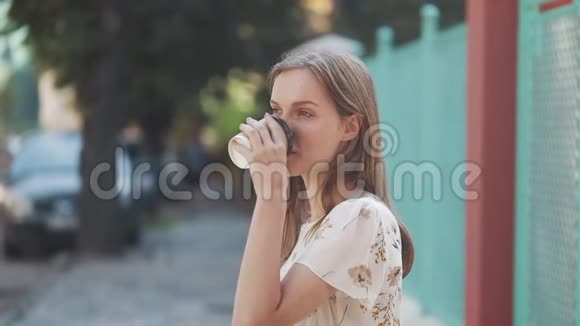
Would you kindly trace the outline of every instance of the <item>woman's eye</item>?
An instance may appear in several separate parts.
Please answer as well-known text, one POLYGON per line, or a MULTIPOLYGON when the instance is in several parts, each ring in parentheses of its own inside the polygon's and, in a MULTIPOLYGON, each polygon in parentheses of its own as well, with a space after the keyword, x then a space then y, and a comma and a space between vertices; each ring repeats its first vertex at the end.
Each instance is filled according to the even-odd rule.
MULTIPOLYGON (((313 116, 314 115, 309 112, 305 111, 301 111, 300 110, 299 115, 303 115, 309 117, 313 116)), ((272 113, 272 114, 276 114, 279 113, 280 109, 274 108, 271 109, 272 113)))

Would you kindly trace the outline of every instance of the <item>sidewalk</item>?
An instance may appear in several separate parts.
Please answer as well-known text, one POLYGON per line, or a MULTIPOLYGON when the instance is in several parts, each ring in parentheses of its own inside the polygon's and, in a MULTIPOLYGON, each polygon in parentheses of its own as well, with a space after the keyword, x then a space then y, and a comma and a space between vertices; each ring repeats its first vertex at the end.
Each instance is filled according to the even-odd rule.
POLYGON ((70 261, 67 254, 61 254, 46 260, 40 261, 7 261, 0 254, 0 326, 6 325, 13 319, 23 312, 32 304, 38 293, 42 293, 48 287, 53 284, 57 277, 70 267, 70 261))
MULTIPOLYGON (((145 233, 143 247, 131 253, 127 257, 117 261, 95 261, 80 263, 61 275, 54 284, 35 300, 35 304, 20 318, 6 325, 13 326, 178 326, 185 325, 221 326, 230 325, 235 285, 251 212, 227 208, 208 207, 185 212, 191 216, 167 230, 149 230, 145 233)), ((416 304, 406 298, 402 325, 439 325, 430 321, 422 323, 416 304)))
POLYGON ((95 261, 79 264, 65 274, 37 300, 37 304, 20 320, 11 324, 19 326, 130 326, 192 325, 217 326, 228 325, 230 321, 235 284, 249 218, 242 216, 234 216, 232 211, 223 211, 188 220, 169 230, 148 231, 145 235, 143 248, 116 262, 105 262, 95 261))

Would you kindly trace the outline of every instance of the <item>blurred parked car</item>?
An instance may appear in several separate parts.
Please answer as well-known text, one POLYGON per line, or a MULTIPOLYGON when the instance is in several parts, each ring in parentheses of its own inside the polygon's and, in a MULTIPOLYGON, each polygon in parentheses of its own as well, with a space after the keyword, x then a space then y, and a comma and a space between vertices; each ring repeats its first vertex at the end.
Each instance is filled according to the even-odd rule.
MULTIPOLYGON (((78 228, 78 201, 81 188, 80 165, 80 156, 82 140, 79 132, 43 132, 25 137, 20 150, 14 154, 6 184, 0 186, 0 223, 4 224, 4 234, 2 246, 4 253, 8 258, 21 256, 32 257, 46 256, 59 250, 74 248, 76 232, 78 228)), ((127 210, 127 233, 128 241, 137 241, 140 225, 135 214, 131 214, 131 163, 127 155, 117 157, 117 171, 124 169, 125 173, 117 173, 116 185, 121 193, 114 200, 119 200, 122 207, 127 210)))

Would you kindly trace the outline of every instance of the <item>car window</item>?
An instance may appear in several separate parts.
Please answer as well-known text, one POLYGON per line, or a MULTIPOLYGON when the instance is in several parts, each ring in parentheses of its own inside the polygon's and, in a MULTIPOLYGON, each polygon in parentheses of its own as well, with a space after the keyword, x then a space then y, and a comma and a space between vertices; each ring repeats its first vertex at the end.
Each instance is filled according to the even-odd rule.
POLYGON ((64 172, 79 171, 79 167, 81 146, 81 138, 79 133, 43 133, 38 135, 30 136, 24 140, 21 148, 19 152, 15 154, 10 170, 10 180, 14 181, 33 174, 40 173, 64 172))

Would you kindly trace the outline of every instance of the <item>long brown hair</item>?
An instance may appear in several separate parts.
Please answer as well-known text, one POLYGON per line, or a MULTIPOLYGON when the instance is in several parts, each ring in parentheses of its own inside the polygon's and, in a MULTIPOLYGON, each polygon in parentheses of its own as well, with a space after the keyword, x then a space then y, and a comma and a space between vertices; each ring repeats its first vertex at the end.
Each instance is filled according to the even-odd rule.
MULTIPOLYGON (((401 234, 403 263, 403 277, 407 276, 411 270, 414 258, 414 247, 410 233, 393 208, 387 190, 383 152, 375 145, 377 133, 376 127, 380 125, 374 85, 366 66, 356 57, 349 53, 317 49, 313 50, 296 50, 286 53, 278 63, 273 66, 268 76, 268 85, 271 92, 275 80, 280 73, 288 69, 299 68, 308 68, 325 87, 335 102, 340 116, 345 117, 353 114, 361 116, 362 123, 359 135, 347 143, 337 156, 344 155, 344 162, 355 162, 364 164, 363 171, 347 171, 343 179, 347 182, 355 183, 382 200, 397 217, 401 234)), ((287 259, 297 242, 307 201, 301 197, 305 190, 305 185, 301 176, 290 177, 288 203, 283 236, 282 259, 287 259)), ((323 209, 327 214, 337 203, 333 202, 332 195, 337 186, 338 159, 329 161, 330 167, 321 193, 323 209)), ((311 231, 316 231, 325 219, 321 218, 312 226, 311 231)))

